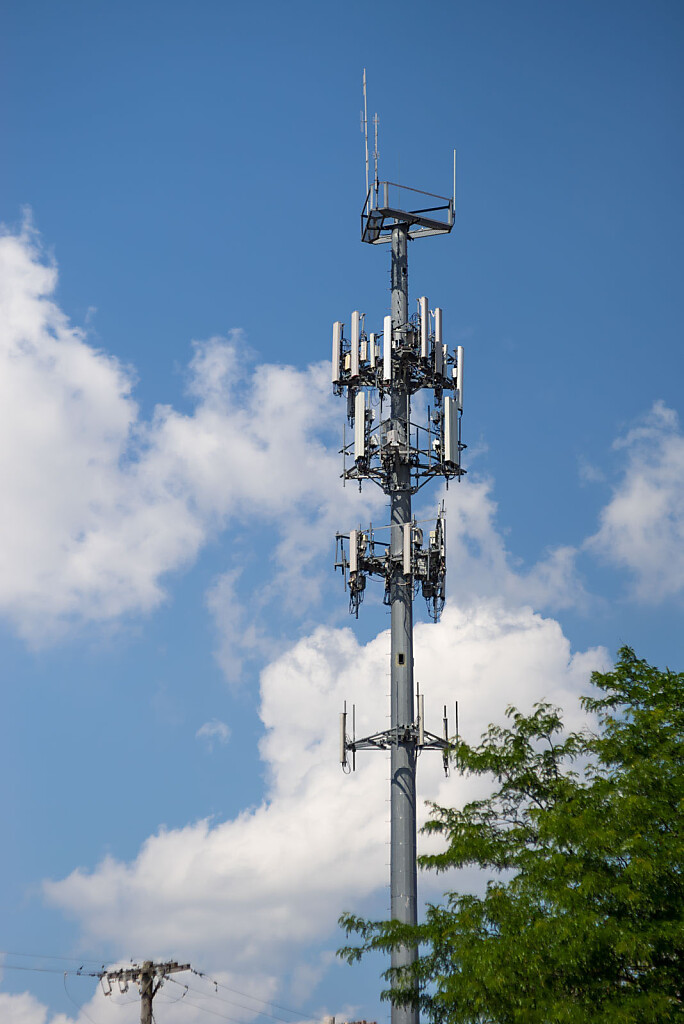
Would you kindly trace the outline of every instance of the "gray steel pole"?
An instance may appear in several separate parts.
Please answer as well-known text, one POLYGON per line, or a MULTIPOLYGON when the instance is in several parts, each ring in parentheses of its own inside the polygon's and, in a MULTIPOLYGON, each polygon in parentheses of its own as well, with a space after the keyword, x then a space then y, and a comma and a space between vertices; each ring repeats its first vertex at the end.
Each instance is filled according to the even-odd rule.
MULTIPOLYGON (((401 379, 394 379, 391 396, 391 428, 397 431, 402 444, 392 474, 390 499, 391 517, 391 552, 395 567, 390 583, 391 617, 391 723, 393 738, 391 749, 391 918, 407 924, 417 924, 416 825, 416 748, 411 733, 414 717, 412 586, 402 573, 403 525, 411 522, 410 466, 403 452, 410 425, 410 396, 401 379)), ((392 230, 391 286, 391 312, 394 330, 404 331, 408 320, 408 226, 398 223, 392 230)), ((418 1010, 391 1005, 391 1024, 418 1024, 418 1010)), ((402 967, 414 962, 418 956, 416 947, 401 947, 392 951, 392 967, 402 967)))

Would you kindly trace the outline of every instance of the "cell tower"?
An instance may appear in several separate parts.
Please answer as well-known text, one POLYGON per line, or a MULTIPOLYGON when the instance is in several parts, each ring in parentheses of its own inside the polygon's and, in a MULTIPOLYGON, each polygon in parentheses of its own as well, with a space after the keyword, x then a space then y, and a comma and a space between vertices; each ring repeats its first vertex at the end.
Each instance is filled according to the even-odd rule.
MULTIPOLYGON (((391 609, 391 729, 359 739, 348 734, 346 703, 340 722, 340 760, 344 771, 353 770, 358 749, 391 750, 391 918, 407 924, 417 923, 416 818, 416 756, 421 749, 441 749, 447 773, 448 720, 445 707, 442 737, 425 730, 423 695, 414 690, 413 641, 413 599, 420 589, 436 622, 445 600, 445 514, 443 506, 427 539, 412 514, 412 495, 434 478, 459 479, 465 472, 461 465, 461 421, 463 406, 463 347, 450 351, 444 341, 442 308, 430 309, 427 297, 418 298, 416 312, 410 314, 408 287, 408 241, 450 232, 454 224, 455 190, 449 198, 378 180, 377 114, 375 118, 374 180, 369 182, 367 101, 364 70, 362 127, 366 145, 366 198, 361 215, 361 240, 367 244, 391 244, 391 309, 378 332, 367 332, 364 314, 352 311, 348 335, 342 321, 334 323, 332 338, 332 381, 335 394, 347 396, 347 417, 354 436, 343 441, 343 481, 375 482, 389 498, 391 525, 380 530, 358 528, 337 536, 336 567, 342 571, 350 597, 350 611, 357 616, 369 576, 384 581, 384 601, 391 609), (424 391, 432 392, 424 426, 411 421, 411 396, 424 391)), ((418 1010, 392 1004, 391 1024, 418 1024, 418 1010)), ((401 947, 392 951, 392 967, 399 968, 415 962, 417 948, 401 947)))

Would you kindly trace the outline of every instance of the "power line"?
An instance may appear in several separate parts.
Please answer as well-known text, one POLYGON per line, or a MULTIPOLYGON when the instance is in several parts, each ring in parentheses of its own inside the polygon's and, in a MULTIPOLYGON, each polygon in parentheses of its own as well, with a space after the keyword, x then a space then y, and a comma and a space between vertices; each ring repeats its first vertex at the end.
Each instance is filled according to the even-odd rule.
POLYGON ((242 1020, 220 1013, 219 1012, 192 1002, 187 998, 186 1004, 201 1011, 231 1022, 234 1024, 245 1024, 242 1020))
POLYGON ((171 1003, 171 1004, 176 1003, 184 999, 187 993, 187 985, 182 986, 184 990, 177 998, 173 998, 165 997, 163 993, 160 994, 160 999, 162 1002, 171 1003))
MULTIPOLYGON (((187 990, 200 996, 217 1000, 227 1005, 234 1006, 247 1010, 250 1013, 255 1013, 261 1016, 267 1017, 282 1024, 291 1024, 286 1018, 279 1017, 268 1012, 257 1008, 244 1005, 233 1000, 223 998, 214 992, 204 991, 183 983, 175 981, 175 979, 168 979, 178 985, 182 985, 187 990)), ((217 986, 221 984, 208 977, 200 972, 192 971, 199 976, 206 978, 206 980, 217 986)), ((275 1005, 266 1003, 256 997, 246 996, 256 1001, 264 1003, 266 1005, 275 1005)), ((300 1011, 289 1010, 288 1012, 299 1015, 301 1020, 301 1015, 300 1011)), ((222 985, 221 987, 228 988, 222 985)))
POLYGON ((88 1020, 93 1024, 97 1024, 84 1008, 75 1001, 69 992, 67 986, 66 982, 67 972, 64 972, 64 976, 63 980, 64 984, 64 989, 67 996, 70 1001, 77 1009, 79 1013, 83 1013, 88 1020))
POLYGON ((0 970, 13 970, 34 972, 47 973, 54 973, 62 975, 67 975, 87 977, 100 977, 102 973, 101 971, 94 972, 79 970, 65 971, 59 968, 40 967, 36 966, 4 964, 0 964, 0 970))
MULTIPOLYGON (((186 997, 186 1004, 202 1011, 232 1022, 235 1024, 244 1024, 243 1020, 219 1013, 219 1012, 192 1002, 189 998, 186 997)), ((203 997, 216 998, 220 998, 211 993, 202 993, 195 989, 191 989, 188 985, 177 981, 169 977, 169 981, 184 988, 185 992, 181 998, 189 991, 203 997)), ((224 999, 219 1001, 225 1002, 224 999)))
POLYGON ((235 989, 211 977, 205 972, 192 969, 192 973, 207 980, 215 986, 252 1000, 294 1015, 301 1019, 302 1011, 290 1008, 272 1001, 267 1001, 235 989))
POLYGON ((102 963, 101 959, 82 957, 70 957, 54 955, 53 954, 16 952, 17 951, 0 950, 0 956, 12 956, 39 959, 49 959, 85 963, 102 963))

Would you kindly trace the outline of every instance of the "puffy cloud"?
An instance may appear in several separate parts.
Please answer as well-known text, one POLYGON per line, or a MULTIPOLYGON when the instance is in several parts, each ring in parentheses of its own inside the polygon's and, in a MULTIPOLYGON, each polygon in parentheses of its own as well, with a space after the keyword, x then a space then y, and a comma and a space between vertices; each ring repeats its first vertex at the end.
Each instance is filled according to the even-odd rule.
MULTIPOLYGON (((47 900, 79 920, 87 941, 120 949, 144 948, 157 956, 185 954, 214 971, 227 963, 243 978, 259 978, 266 961, 280 980, 312 945, 335 933, 335 921, 342 907, 357 908, 386 885, 386 839, 387 755, 359 754, 357 773, 343 778, 338 765, 338 714, 345 699, 356 706, 358 736, 387 728, 389 636, 386 632, 362 646, 349 629, 318 628, 264 669, 261 676, 261 716, 266 730, 260 750, 267 769, 268 789, 263 803, 225 822, 202 821, 151 836, 131 863, 107 857, 91 872, 79 869, 63 880, 44 883, 47 900)), ((571 709, 587 686, 590 669, 607 666, 607 654, 599 649, 574 654, 558 623, 524 608, 513 609, 491 599, 460 608, 451 602, 439 625, 417 625, 415 636, 416 676, 426 697, 426 727, 440 732, 442 706, 459 699, 463 735, 474 740, 509 702, 527 708, 535 699, 547 699, 571 709)), ((474 791, 467 782, 443 778, 440 756, 424 753, 419 768, 420 816, 424 817, 422 798, 446 802, 461 801, 474 791)), ((436 882, 425 879, 426 891, 436 882)))
POLYGON ((656 602, 682 594, 684 590, 684 440, 676 413, 658 400, 647 415, 624 436, 616 441, 614 447, 626 456, 626 467, 609 503, 601 512, 599 531, 586 542, 586 548, 614 565, 629 570, 633 577, 633 595, 644 602, 656 602))
POLYGON ((231 569, 215 579, 206 596, 207 606, 214 620, 218 636, 218 646, 215 656, 228 683, 236 683, 241 679, 245 663, 259 658, 266 639, 266 631, 263 624, 263 617, 254 613, 253 609, 248 610, 246 602, 240 599, 236 590, 236 584, 241 575, 241 569, 231 569))
MULTIPOLYGON (((258 1015, 261 1010, 274 1011, 265 1004, 273 986, 273 980, 267 977, 261 978, 259 987, 227 974, 220 973, 215 976, 218 987, 190 974, 180 974, 168 977, 154 999, 153 1008, 158 1018, 169 1024, 200 1024, 210 1014, 248 1022, 258 1015), (233 989, 233 984, 241 985, 238 995, 233 989)), ((139 1019, 140 998, 136 984, 132 984, 127 992, 121 992, 116 984, 109 995, 105 996, 103 988, 89 980, 71 978, 67 982, 69 999, 74 1005, 73 1013, 54 1012, 28 992, 18 994, 0 993, 0 1019, 3 1024, 118 1024, 139 1019)))
POLYGON ((195 407, 189 415, 160 404, 149 421, 143 420, 133 399, 134 371, 88 344, 85 333, 72 325, 52 298, 57 280, 56 266, 45 264, 34 233, 27 226, 20 235, 0 235, 0 437, 0 473, 4 482, 0 521, 0 610, 24 636, 41 640, 73 621, 105 620, 154 608, 164 598, 163 574, 190 564, 207 538, 235 518, 274 524, 283 561, 294 543, 298 543, 300 572, 326 542, 333 508, 340 510, 338 458, 326 440, 336 415, 324 364, 300 370, 285 366, 249 365, 241 354, 245 344, 239 331, 195 345, 187 386, 195 407), (296 537, 302 520, 308 524, 305 545, 296 537))
POLYGON ((522 571, 507 549, 496 521, 498 506, 491 496, 492 482, 487 479, 452 486, 446 495, 447 519, 447 546, 448 566, 452 567, 450 589, 458 594, 459 601, 498 596, 512 605, 529 604, 536 608, 554 610, 575 606, 586 607, 590 599, 584 588, 576 568, 577 549, 569 546, 560 546, 549 551, 527 571, 522 571))
MULTIPOLYGON (((17 994, 0 993, 0 1019, 6 1024, 46 1024, 47 1016, 47 1008, 28 992, 17 994)), ((66 1019, 62 1024, 67 1024, 66 1019)))

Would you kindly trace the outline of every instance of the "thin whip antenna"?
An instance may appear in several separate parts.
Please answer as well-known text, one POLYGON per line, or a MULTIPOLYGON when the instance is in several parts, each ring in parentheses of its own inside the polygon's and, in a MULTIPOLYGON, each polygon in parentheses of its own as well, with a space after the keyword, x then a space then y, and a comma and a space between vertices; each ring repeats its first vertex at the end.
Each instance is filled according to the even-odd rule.
POLYGON ((455 217, 456 190, 456 150, 454 147, 453 154, 453 212, 455 217))
POLYGON ((363 74, 363 99, 364 103, 363 118, 363 126, 365 146, 365 169, 366 191, 366 196, 368 196, 369 188, 369 160, 368 137, 367 99, 366 70, 364 67, 363 74))
POLYGON ((374 160, 374 181, 376 196, 378 191, 378 161, 379 157, 378 136, 379 118, 377 112, 376 112, 373 119, 374 127, 374 150, 373 154, 374 160))

